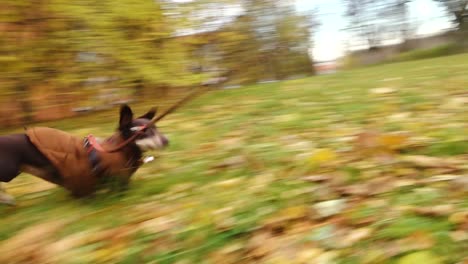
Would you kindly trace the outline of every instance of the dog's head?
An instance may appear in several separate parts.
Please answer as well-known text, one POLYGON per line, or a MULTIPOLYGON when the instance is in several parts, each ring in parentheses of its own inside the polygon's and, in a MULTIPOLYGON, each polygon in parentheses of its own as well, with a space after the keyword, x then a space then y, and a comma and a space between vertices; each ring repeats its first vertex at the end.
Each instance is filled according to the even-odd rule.
POLYGON ((166 147, 169 143, 168 139, 161 133, 160 133, 155 125, 151 123, 151 119, 156 115, 156 109, 154 108, 150 109, 147 113, 135 119, 134 118, 133 113, 131 109, 128 105, 123 105, 120 110, 119 130, 123 136, 126 139, 132 136, 136 133, 141 134, 136 137, 135 142, 142 152, 150 150, 159 149, 166 147))

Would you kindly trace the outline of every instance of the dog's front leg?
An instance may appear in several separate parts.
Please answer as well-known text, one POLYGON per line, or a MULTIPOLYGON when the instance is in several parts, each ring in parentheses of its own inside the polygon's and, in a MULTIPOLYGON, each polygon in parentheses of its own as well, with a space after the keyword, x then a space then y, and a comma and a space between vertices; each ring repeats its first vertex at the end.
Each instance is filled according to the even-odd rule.
POLYGON ((130 180, 128 176, 124 176, 120 175, 118 176, 110 177, 107 186, 111 192, 119 194, 124 194, 129 188, 129 184, 130 180))
POLYGON ((0 204, 3 204, 12 206, 16 205, 15 199, 10 195, 5 192, 0 182, 0 204))

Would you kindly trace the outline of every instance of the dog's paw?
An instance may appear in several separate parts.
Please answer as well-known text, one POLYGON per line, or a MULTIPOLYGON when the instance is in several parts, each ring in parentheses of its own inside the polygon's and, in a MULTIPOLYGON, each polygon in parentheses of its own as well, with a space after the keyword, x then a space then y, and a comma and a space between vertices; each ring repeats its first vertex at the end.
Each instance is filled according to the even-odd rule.
POLYGON ((16 202, 14 198, 10 195, 4 192, 0 192, 0 204, 8 205, 11 206, 15 206, 16 204, 16 202))

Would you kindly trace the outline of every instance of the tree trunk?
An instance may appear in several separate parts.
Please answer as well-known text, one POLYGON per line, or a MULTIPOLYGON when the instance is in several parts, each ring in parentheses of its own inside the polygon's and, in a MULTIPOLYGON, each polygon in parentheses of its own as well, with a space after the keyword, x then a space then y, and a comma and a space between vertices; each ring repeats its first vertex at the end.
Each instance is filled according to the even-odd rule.
POLYGON ((33 105, 29 97, 29 90, 27 85, 23 83, 19 83, 17 87, 18 94, 20 97, 19 102, 20 104, 22 117, 22 121, 23 125, 31 124, 34 120, 33 111, 33 105))
POLYGON ((144 83, 142 79, 136 79, 134 83, 134 94, 136 98, 137 99, 139 100, 143 98, 144 96, 144 83))

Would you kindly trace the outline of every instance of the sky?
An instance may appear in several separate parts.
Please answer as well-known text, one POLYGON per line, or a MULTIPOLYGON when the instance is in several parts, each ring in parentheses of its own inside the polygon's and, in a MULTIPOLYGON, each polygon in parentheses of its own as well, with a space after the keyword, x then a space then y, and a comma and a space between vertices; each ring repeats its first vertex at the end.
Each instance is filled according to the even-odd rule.
MULTIPOLYGON (((346 41, 349 37, 348 33, 343 30, 347 24, 347 20, 343 15, 345 11, 343 0, 296 0, 296 8, 299 12, 316 10, 318 13, 318 19, 321 25, 314 35, 314 47, 311 52, 315 61, 325 61, 337 59, 345 53, 346 49, 346 41)), ((448 18, 443 17, 443 8, 431 0, 415 0, 410 5, 410 17, 412 21, 416 21, 418 26, 416 34, 421 36, 434 34, 450 28, 451 24, 448 18)))

